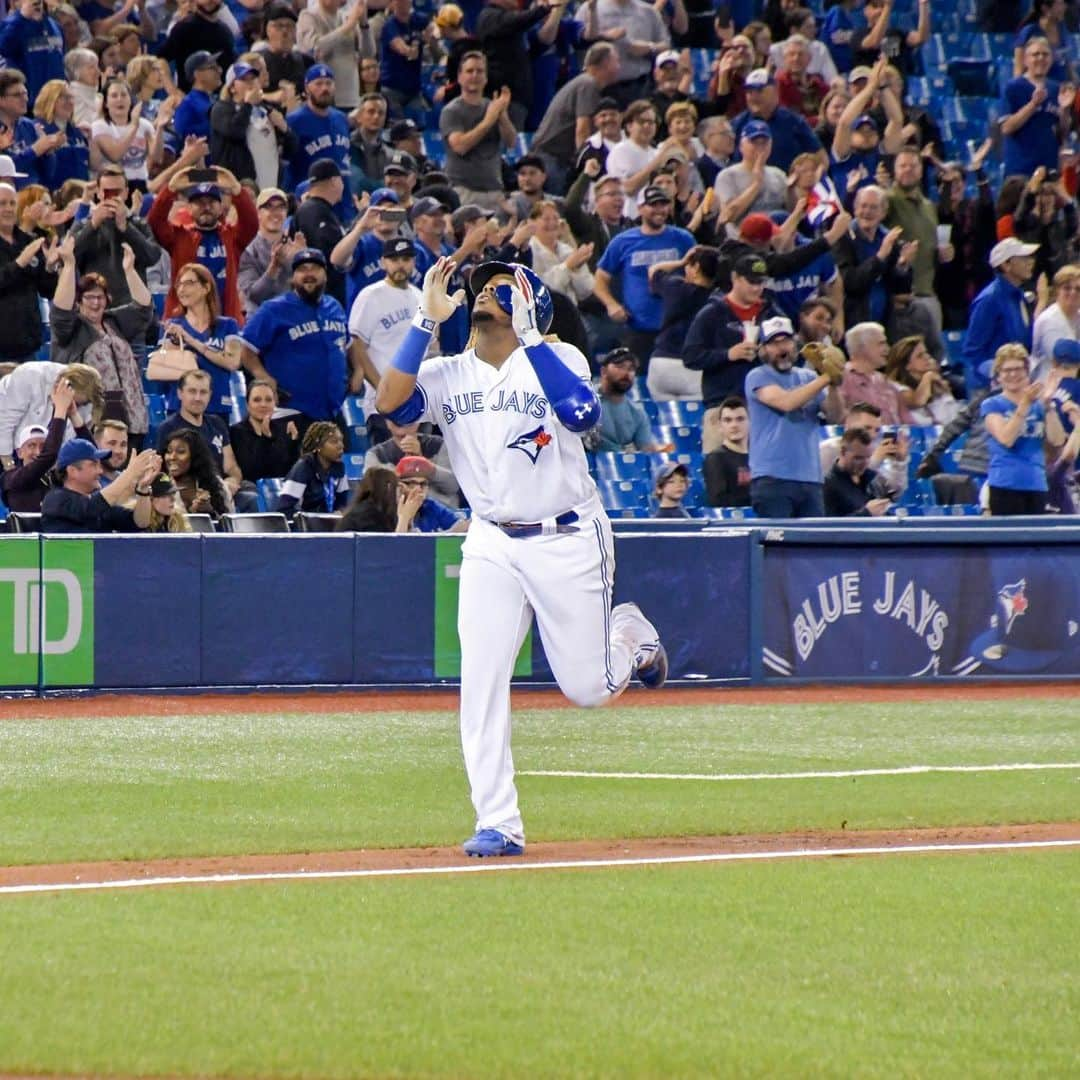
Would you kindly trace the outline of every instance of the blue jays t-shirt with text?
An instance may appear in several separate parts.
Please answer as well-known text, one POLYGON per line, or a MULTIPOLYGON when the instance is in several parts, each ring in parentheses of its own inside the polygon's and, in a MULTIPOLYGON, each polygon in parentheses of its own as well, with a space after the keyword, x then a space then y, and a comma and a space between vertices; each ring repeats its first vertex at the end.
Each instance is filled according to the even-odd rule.
POLYGON ((667 226, 659 234, 647 235, 638 227, 626 230, 612 239, 598 265, 614 279, 618 279, 618 290, 622 305, 630 315, 629 324, 633 329, 648 332, 657 332, 662 325, 663 299, 650 291, 648 281, 648 268, 655 263, 680 260, 696 244, 692 234, 682 228, 667 226))
MULTIPOLYGON (((1025 124, 1012 134, 1004 137, 1005 176, 1022 175, 1031 176, 1038 167, 1058 168, 1060 110, 1058 104, 1059 83, 1048 78, 1046 85, 1047 97, 1025 124)), ((1008 81, 1005 87, 1001 108, 1003 117, 1014 114, 1029 103, 1035 91, 1035 85, 1023 76, 1008 81)))
MULTIPOLYGON (((209 361, 200 353, 193 351, 196 357, 199 368, 211 377, 211 398, 206 410, 207 414, 229 416, 232 397, 229 371, 209 361)), ((185 317, 175 319, 192 337, 218 351, 223 351, 228 337, 239 334, 239 326, 235 319, 220 316, 215 325, 207 331, 195 329, 185 317)), ((179 398, 175 385, 168 391, 167 404, 169 411, 179 411, 179 398)))
MULTIPOLYGON (((1011 447, 1007 447, 988 433, 988 446, 990 450, 990 463, 988 481, 992 487, 1012 490, 1035 491, 1048 491, 1044 456, 1045 414, 1042 402, 1035 401, 1029 408, 1023 431, 1011 447)), ((1017 405, 1000 393, 983 401, 979 413, 984 419, 991 415, 1001 415, 1008 421, 1017 409, 1017 405)))

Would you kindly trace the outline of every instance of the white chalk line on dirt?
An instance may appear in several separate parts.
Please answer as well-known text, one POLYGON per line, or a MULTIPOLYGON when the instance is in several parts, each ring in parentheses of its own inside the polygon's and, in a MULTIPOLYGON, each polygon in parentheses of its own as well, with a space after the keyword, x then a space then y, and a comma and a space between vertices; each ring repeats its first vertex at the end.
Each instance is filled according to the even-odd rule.
POLYGON ((972 765, 917 765, 883 768, 830 771, 809 771, 778 773, 730 773, 724 774, 700 773, 619 772, 568 770, 518 770, 518 776, 562 778, 651 780, 726 781, 787 780, 847 778, 938 773, 966 773, 1055 770, 1080 770, 1080 762, 1062 763, 1019 763, 972 765))
POLYGON ((180 876, 89 882, 46 883, 2 886, 0 895, 99 890, 116 890, 168 886, 326 880, 547 870, 584 869, 776 860, 846 856, 948 853, 1080 847, 1080 837, 1068 839, 1037 841, 1000 841, 921 844, 881 847, 813 848, 773 851, 729 852, 674 856, 637 857, 530 862, 501 858, 451 866, 314 871, 285 871, 180 876))

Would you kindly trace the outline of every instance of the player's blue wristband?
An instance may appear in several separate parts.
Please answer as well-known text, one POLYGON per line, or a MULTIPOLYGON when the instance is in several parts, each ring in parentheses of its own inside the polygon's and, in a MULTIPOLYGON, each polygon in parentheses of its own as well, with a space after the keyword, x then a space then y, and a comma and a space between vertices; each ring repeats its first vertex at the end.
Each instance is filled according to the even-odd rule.
POLYGON ((381 414, 399 425, 409 425, 423 416, 426 405, 424 395, 420 388, 416 387, 410 397, 401 405, 389 412, 381 414))
POLYGON ((404 373, 415 377, 418 373, 437 325, 435 321, 417 312, 405 337, 391 362, 391 366, 404 373))
POLYGON ((549 344, 543 342, 523 348, 533 367, 557 418, 567 429, 577 433, 583 433, 594 427, 600 420, 600 403, 593 389, 567 366, 549 344))

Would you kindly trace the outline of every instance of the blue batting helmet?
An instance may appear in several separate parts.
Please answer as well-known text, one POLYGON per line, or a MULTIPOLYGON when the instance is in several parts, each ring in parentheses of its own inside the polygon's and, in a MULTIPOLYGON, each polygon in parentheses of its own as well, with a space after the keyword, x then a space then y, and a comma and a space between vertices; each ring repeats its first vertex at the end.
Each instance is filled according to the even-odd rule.
MULTIPOLYGON (((550 291, 537 274, 530 268, 521 264, 489 261, 476 266, 469 280, 469 289, 474 300, 490 279, 497 275, 503 274, 511 276, 519 269, 524 272, 529 281, 533 291, 537 316, 537 326, 541 333, 547 333, 553 320, 554 306, 550 291)), ((500 307, 508 314, 512 314, 512 303, 510 285, 500 285, 495 287, 495 298, 500 307)))

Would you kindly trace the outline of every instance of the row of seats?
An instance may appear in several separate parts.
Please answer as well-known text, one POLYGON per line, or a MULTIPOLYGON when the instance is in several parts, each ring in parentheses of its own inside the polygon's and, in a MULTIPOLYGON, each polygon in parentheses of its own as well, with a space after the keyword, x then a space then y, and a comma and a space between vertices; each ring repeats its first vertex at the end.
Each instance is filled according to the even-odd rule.
MULTIPOLYGON (((334 532, 342 515, 299 512, 289 521, 284 514, 276 512, 260 512, 243 514, 224 514, 217 523, 209 514, 187 514, 192 532, 244 534, 262 533, 287 534, 291 532, 310 533, 334 532)), ((7 517, 8 532, 15 534, 35 534, 40 532, 42 515, 38 513, 12 512, 7 517)))

